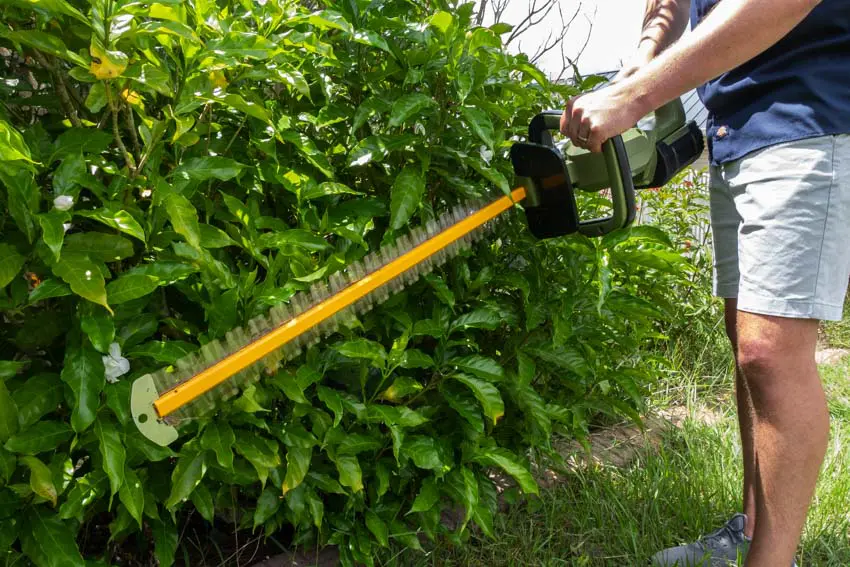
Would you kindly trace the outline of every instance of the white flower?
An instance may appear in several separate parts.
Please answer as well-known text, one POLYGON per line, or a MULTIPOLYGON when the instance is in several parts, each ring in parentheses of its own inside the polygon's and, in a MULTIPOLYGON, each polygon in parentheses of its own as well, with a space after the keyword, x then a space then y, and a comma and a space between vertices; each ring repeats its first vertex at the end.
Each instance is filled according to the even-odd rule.
POLYGON ((60 195, 54 199, 54 207, 58 210, 62 211, 66 211, 72 208, 74 203, 73 197, 68 195, 60 195))
POLYGON ((105 377, 108 383, 116 383, 119 377, 129 372, 130 368, 129 361, 121 355, 120 345, 117 343, 112 343, 109 348, 109 352, 108 356, 103 356, 102 358, 105 369, 105 377))
POLYGON ((493 156, 493 152, 486 147, 482 145, 479 150, 481 158, 489 165, 491 160, 493 156))

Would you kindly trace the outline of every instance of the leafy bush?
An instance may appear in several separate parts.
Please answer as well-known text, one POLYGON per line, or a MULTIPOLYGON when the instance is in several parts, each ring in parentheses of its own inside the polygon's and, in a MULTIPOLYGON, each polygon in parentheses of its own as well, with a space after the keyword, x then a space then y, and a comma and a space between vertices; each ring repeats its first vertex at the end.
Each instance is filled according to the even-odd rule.
POLYGON ((419 548, 421 533, 436 538, 449 530, 440 523, 441 509, 463 506, 461 537, 470 521, 489 534, 497 495, 488 471, 499 467, 527 493, 537 492, 528 467, 534 451, 546 453, 552 431, 579 437, 596 414, 636 415, 656 361, 640 357, 670 305, 664 282, 679 281, 682 259, 661 230, 642 226, 595 240, 578 237, 538 243, 526 232, 522 216, 512 212, 482 241, 225 404, 214 417, 192 421, 169 449, 153 445, 138 433, 129 414, 130 384, 302 291, 462 201, 509 189, 508 147, 539 109, 557 105, 572 91, 549 83, 523 56, 508 55, 499 38, 509 27, 471 25, 472 5, 398 0, 327 2, 314 11, 295 1, 239 2, 234 0, 146 3, 98 0, 13 1, 0 6, 3 83, 0 110, 0 301, 4 362, 0 362, 0 543, 11 564, 23 556, 39 566, 121 561, 174 563, 180 524, 193 509, 208 522, 273 533, 286 526, 292 545, 338 544, 344 561, 370 563, 373 551, 392 540, 419 548))

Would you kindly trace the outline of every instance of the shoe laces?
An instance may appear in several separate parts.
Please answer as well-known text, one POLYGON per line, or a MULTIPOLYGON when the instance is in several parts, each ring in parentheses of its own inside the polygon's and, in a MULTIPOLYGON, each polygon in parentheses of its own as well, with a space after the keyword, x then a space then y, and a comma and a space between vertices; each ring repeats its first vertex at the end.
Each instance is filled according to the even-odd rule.
POLYGON ((709 546, 714 543, 718 543, 725 540, 734 543, 744 540, 743 536, 743 532, 732 527, 733 520, 731 520, 716 531, 703 537, 702 539, 704 546, 709 546))

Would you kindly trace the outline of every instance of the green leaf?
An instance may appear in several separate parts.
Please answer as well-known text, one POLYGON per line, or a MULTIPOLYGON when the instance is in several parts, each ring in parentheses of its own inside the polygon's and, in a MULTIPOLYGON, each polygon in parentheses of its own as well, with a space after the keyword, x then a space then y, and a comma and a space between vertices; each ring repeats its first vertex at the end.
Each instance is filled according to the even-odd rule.
MULTIPOLYGON (((398 402, 410 395, 420 392, 423 388, 422 384, 416 380, 412 378, 404 376, 400 376, 394 380, 392 384, 381 393, 381 398, 391 402, 398 402)), ((402 366, 405 368, 427 368, 431 366, 420 366, 402 366)), ((433 367, 433 360, 429 363, 433 367)))
POLYGON ((0 360, 0 381, 16 376, 30 364, 26 361, 10 361, 0 360))
POLYGON ((54 451, 73 436, 73 432, 67 423, 55 421, 40 421, 20 433, 9 438, 4 447, 5 449, 14 453, 26 455, 35 455, 43 452, 54 451))
POLYGON ((343 183, 335 182, 322 182, 324 183, 310 185, 303 189, 300 196, 303 200, 307 201, 323 197, 346 194, 355 195, 363 195, 363 193, 352 189, 343 183))
POLYGON ((88 302, 83 302, 78 305, 79 314, 81 323, 81 328, 97 351, 106 354, 115 336, 114 319, 103 308, 88 302))
POLYGON ((494 330, 500 325, 501 321, 498 313, 492 309, 487 307, 477 309, 471 312, 463 314, 457 318, 451 323, 451 327, 454 329, 480 328, 481 329, 494 330))
POLYGON ((235 435, 231 427, 222 421, 216 420, 211 423, 205 430, 201 438, 201 447, 205 450, 209 450, 215 453, 218 463, 227 470, 232 470, 233 466, 233 453, 232 448, 236 441, 235 435))
POLYGON ((368 529, 373 534, 380 545, 385 548, 389 547, 389 532, 387 524, 374 512, 368 509, 365 513, 365 521, 368 529))
POLYGON ((164 202, 168 216, 176 232, 185 238, 190 245, 195 248, 200 247, 200 229, 196 209, 187 198, 178 193, 170 193, 165 198, 164 202))
POLYGON ((237 245, 237 243, 233 241, 227 233, 216 227, 206 224, 199 224, 200 246, 206 249, 211 249, 220 248, 237 245))
POLYGON ((85 107, 94 113, 99 113, 106 106, 108 102, 106 94, 105 82, 101 82, 99 81, 93 85, 88 94, 85 101, 85 107))
POLYGON ((51 471, 45 464, 35 457, 31 456, 19 457, 19 462, 30 470, 30 486, 34 493, 49 501, 55 507, 57 503, 57 491, 53 480, 51 471))
POLYGON ((436 104, 434 100, 429 96, 421 93, 414 93, 399 97, 393 104, 390 113, 389 127, 394 128, 400 126, 412 116, 426 108, 436 104))
POLYGON ((121 436, 115 424, 108 420, 100 419, 94 422, 94 433, 98 440, 102 459, 102 468, 109 478, 112 497, 118 492, 124 481, 125 463, 125 450, 121 440, 121 436))
POLYGON ((281 504, 282 498, 277 492, 269 487, 267 487, 258 499, 254 513, 253 524, 254 529, 263 524, 276 513, 281 504))
POLYGON ((434 478, 430 477, 424 480, 417 496, 414 501, 408 514, 418 512, 427 512, 438 502, 440 495, 439 489, 434 478))
POLYGON ((143 356, 149 357, 159 363, 168 364, 173 364, 196 349, 195 345, 184 341, 150 341, 143 344, 128 351, 125 355, 129 358, 143 356))
POLYGON ((386 41, 376 32, 369 30, 359 30, 354 32, 353 37, 355 42, 378 48, 389 53, 392 53, 386 41))
POLYGON ((110 282, 106 286, 108 301, 111 305, 116 305, 143 297, 151 293, 159 286, 160 282, 157 278, 147 275, 141 274, 125 273, 117 279, 110 282))
POLYGON ((105 207, 104 208, 88 211, 81 211, 75 209, 74 214, 95 220, 105 225, 118 230, 135 238, 143 242, 147 241, 146 240, 144 231, 137 221, 127 212, 123 210, 115 210, 105 207))
POLYGON ((332 29, 338 30, 352 34, 353 29, 351 25, 341 13, 331 10, 324 10, 320 12, 311 14, 306 17, 307 22, 316 28, 325 30, 332 29))
POLYGON ((202 451, 196 454, 191 454, 181 455, 175 467, 171 477, 171 491, 165 503, 166 508, 171 509, 175 508, 179 504, 187 500, 195 488, 201 481, 206 472, 206 453, 202 451))
POLYGON ((506 449, 498 448, 490 448, 482 451, 475 456, 475 461, 485 465, 495 466, 500 468, 515 479, 524 492, 539 495, 539 490, 536 482, 527 468, 521 464, 518 458, 512 453, 506 449))
POLYGON ((190 496, 190 500, 201 515, 206 521, 212 523, 215 519, 215 505, 210 492, 205 485, 202 483, 197 486, 190 496))
POLYGON ((441 276, 433 273, 426 275, 424 279, 428 282, 435 291, 439 299, 444 303, 450 307, 453 308, 455 304, 455 297, 452 291, 441 276))
POLYGON ((270 248, 279 249, 289 245, 298 247, 313 251, 321 251, 331 247, 329 243, 320 236, 312 232, 302 229, 292 229, 287 231, 264 233, 257 240, 256 245, 259 250, 264 250, 270 248))
POLYGON ((23 384, 12 392, 12 397, 18 409, 18 419, 21 428, 25 428, 35 423, 45 415, 55 410, 59 404, 63 402, 64 385, 56 374, 42 373, 28 378, 23 384))
POLYGON ((52 268, 54 273, 69 285, 74 293, 92 302, 103 306, 111 313, 113 313, 107 302, 107 297, 104 277, 100 267, 87 256, 79 254, 65 253, 57 263, 52 268))
POLYGON ((213 179, 218 179, 224 181, 232 179, 238 175, 246 167, 232 159, 218 156, 209 156, 186 159, 180 166, 174 170, 174 177, 187 180, 202 181, 213 179))
POLYGON ((363 338, 359 338, 334 346, 335 350, 344 356, 355 359, 363 359, 372 361, 375 366, 382 367, 386 359, 387 355, 383 346, 379 343, 363 338))
POLYGON ((482 110, 474 107, 462 106, 460 110, 466 122, 477 136, 491 149, 494 144, 494 130, 492 122, 488 114, 482 110))
POLYGON ((9 168, 0 172, 0 183, 5 184, 7 191, 7 201, 9 212, 22 233, 26 235, 28 242, 32 243, 36 235, 34 216, 39 211, 40 197, 40 192, 35 182, 33 173, 23 168, 9 168))
POLYGON ((334 414, 334 427, 338 426, 343 415, 343 403, 341 395, 335 390, 320 385, 317 388, 317 396, 334 414))
POLYGON ((22 551, 40 567, 85 567, 86 563, 79 552, 75 538, 75 533, 70 524, 57 519, 53 514, 36 505, 27 509, 25 524, 19 532, 22 551))
POLYGON ((337 456, 334 461, 339 475, 339 481, 341 485, 351 488, 355 492, 359 492, 363 490, 362 472, 358 460, 356 456, 337 456))
POLYGON ((390 207, 391 215, 390 226, 392 230, 397 230, 406 225, 421 204, 425 191, 425 179, 418 167, 406 166, 396 178, 391 189, 391 200, 390 207))
POLYGON ((403 447, 403 454, 411 458, 416 466, 423 469, 436 470, 442 469, 445 465, 435 439, 431 437, 421 436, 414 436, 407 439, 403 447))
POLYGON ((100 401, 100 396, 105 384, 105 371, 101 355, 89 345, 79 346, 70 346, 66 349, 64 363, 61 374, 62 381, 69 385, 74 395, 73 411, 71 417, 71 423, 77 433, 85 431, 95 420, 100 401))
POLYGON ((66 212, 55 210, 49 212, 36 217, 42 229, 42 238, 44 242, 52 252, 55 260, 59 260, 61 256, 61 252, 65 235, 64 223, 68 222, 70 215, 66 212))
POLYGON ((132 257, 134 253, 133 243, 122 236, 97 232, 74 233, 65 238, 65 250, 69 252, 83 254, 94 260, 108 263, 132 257))
POLYGON ((324 503, 313 490, 309 490, 306 495, 307 499, 307 503, 316 528, 321 528, 323 522, 324 510, 324 503))
POLYGON ((583 355, 577 350, 567 347, 545 346, 547 347, 539 348, 526 349, 528 353, 533 355, 542 360, 573 372, 579 376, 584 377, 589 376, 591 371, 583 355))
MULTIPOLYGON (((0 162, 19 161, 24 161, 30 163, 34 163, 31 158, 30 151, 19 132, 6 121, 0 119, 0 162)), ((35 30, 27 30, 26 37, 35 39, 45 36, 44 32, 40 32, 35 30)), ((22 32, 11 32, 0 29, 0 37, 6 36, 7 38, 12 39, 10 36, 19 37, 22 32)), ((55 40, 61 43, 61 40, 55 40)))
POLYGON ((178 545, 178 534, 177 529, 169 515, 163 514, 164 520, 151 522, 151 526, 155 549, 155 554, 158 564, 163 567, 168 567, 174 564, 174 560, 178 545))
POLYGON ((505 372, 501 365, 496 361, 491 358, 479 355, 472 355, 451 359, 448 363, 455 366, 459 369, 489 381, 501 381, 505 376, 505 372))
POLYGON ((72 293, 68 285, 57 280, 49 278, 43 281, 30 292, 28 300, 30 304, 43 300, 71 295, 72 293))
POLYGON ((132 468, 125 466, 124 479, 119 490, 119 498, 130 514, 138 523, 140 528, 142 528, 142 516, 144 508, 144 489, 138 476, 132 468))
POLYGON ((26 261, 25 257, 17 252, 15 248, 8 244, 4 243, 0 243, 0 290, 8 285, 18 274, 26 261))
POLYGON ((13 436, 17 433, 19 425, 18 418, 18 409, 7 388, 4 381, 0 379, 0 444, 4 444, 13 436))
POLYGON ((65 0, 13 0, 13 2, 37 10, 44 10, 54 15, 63 15, 70 16, 87 26, 90 26, 89 20, 78 10, 65 0))
POLYGON ((369 435, 354 433, 348 433, 336 448, 337 454, 342 455, 355 455, 364 452, 379 450, 384 444, 381 440, 369 435))
POLYGON ((492 420, 493 426, 504 414, 505 409, 504 403, 498 389, 489 382, 463 374, 455 374, 452 377, 467 386, 472 392, 481 405, 486 416, 492 420))
POLYGON ((260 104, 253 101, 247 100, 241 95, 233 93, 229 93, 222 96, 216 96, 208 100, 217 102, 250 116, 258 119, 271 126, 273 123, 267 110, 260 104))
POLYGON ((290 447, 287 452, 286 457, 287 466, 285 478, 282 487, 283 495, 299 486, 303 481, 309 469, 312 458, 312 448, 308 448, 290 447))
POLYGON ((453 23, 454 19, 451 13, 444 11, 440 11, 431 16, 429 24, 435 27, 445 34, 453 23))
POLYGON ((451 408, 453 409, 471 425, 476 432, 483 433, 484 429, 484 422, 478 405, 474 397, 466 391, 456 392, 441 388, 442 395, 451 408))

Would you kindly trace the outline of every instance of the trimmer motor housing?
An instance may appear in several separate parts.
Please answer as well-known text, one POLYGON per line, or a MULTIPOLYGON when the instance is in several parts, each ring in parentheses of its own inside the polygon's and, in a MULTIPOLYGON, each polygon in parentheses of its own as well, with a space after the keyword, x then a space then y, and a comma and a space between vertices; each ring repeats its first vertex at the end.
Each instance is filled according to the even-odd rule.
POLYGON ((529 228, 534 236, 541 239, 563 236, 577 232, 590 236, 599 236, 632 224, 635 217, 635 189, 663 186, 703 153, 705 145, 702 133, 694 121, 687 123, 681 100, 676 99, 643 119, 633 128, 604 142, 601 153, 592 153, 568 143, 555 144, 552 131, 558 131, 562 110, 548 110, 536 115, 529 125, 529 141, 516 143, 511 147, 511 158, 518 184, 525 186, 528 196, 523 204, 529 228), (607 188, 611 191, 612 212, 610 216, 588 220, 580 219, 575 190, 599 191, 607 188))

